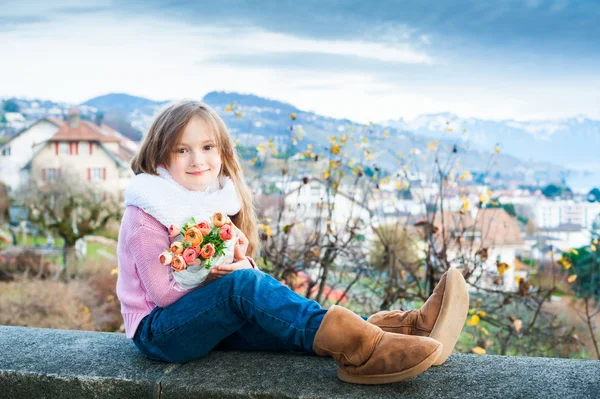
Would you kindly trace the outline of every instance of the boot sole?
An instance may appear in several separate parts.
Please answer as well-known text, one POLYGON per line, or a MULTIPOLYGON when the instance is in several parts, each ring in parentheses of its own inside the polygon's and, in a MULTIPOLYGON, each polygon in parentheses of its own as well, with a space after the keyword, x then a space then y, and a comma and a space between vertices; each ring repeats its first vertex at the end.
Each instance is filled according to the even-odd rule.
POLYGON ((398 373, 374 375, 352 375, 347 373, 340 368, 338 368, 338 378, 345 382, 356 384, 385 384, 399 382, 407 380, 425 371, 432 366, 435 360, 439 357, 442 352, 442 345, 438 345, 435 351, 432 353, 420 363, 411 368, 398 373))
POLYGON ((436 322, 429 336, 430 337, 442 343, 443 348, 439 357, 432 365, 438 366, 445 362, 452 352, 465 324, 469 308, 469 296, 465 280, 461 272, 455 268, 451 268, 448 272, 442 305, 436 322))

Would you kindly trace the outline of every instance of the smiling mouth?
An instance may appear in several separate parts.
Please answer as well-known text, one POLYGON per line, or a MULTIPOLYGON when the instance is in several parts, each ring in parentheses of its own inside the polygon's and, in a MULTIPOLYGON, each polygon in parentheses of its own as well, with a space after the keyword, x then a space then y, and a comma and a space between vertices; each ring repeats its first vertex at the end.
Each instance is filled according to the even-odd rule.
POLYGON ((192 175, 196 176, 199 176, 204 174, 209 171, 207 170, 203 170, 205 171, 189 172, 187 173, 192 175))

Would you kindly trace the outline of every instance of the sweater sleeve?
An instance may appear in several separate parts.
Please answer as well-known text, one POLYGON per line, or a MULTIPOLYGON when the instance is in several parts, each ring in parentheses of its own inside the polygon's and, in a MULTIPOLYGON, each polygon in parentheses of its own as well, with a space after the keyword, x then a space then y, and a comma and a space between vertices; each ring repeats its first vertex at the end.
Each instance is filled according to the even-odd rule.
POLYGON ((127 243, 135 262, 140 279, 150 299, 158 306, 163 308, 175 302, 189 291, 181 288, 173 278, 171 268, 160 264, 158 260, 159 256, 165 249, 169 248, 169 241, 168 234, 156 228, 149 227, 142 224, 135 227, 128 238, 127 243))

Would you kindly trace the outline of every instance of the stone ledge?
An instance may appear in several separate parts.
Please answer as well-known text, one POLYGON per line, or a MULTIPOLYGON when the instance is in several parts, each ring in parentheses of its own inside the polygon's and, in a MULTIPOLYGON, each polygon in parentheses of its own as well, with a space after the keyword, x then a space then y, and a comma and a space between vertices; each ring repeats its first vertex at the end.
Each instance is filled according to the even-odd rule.
POLYGON ((433 368, 407 382, 387 385, 367 386, 347 384, 337 379, 336 373, 337 367, 333 360, 301 354, 215 351, 204 358, 187 364, 167 364, 146 359, 123 334, 0 326, 0 398, 233 398, 441 398, 598 398, 600 394, 600 361, 584 361, 560 359, 465 355, 452 355, 444 365, 433 368))

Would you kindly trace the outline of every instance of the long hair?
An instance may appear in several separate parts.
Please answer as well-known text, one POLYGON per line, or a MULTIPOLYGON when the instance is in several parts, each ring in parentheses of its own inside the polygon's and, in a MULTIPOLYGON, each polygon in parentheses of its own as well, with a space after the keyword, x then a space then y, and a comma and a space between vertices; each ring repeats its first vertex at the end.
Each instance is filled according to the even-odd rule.
POLYGON ((139 150, 132 160, 132 169, 135 174, 145 173, 157 175, 157 166, 162 165, 168 165, 171 154, 183 134, 184 128, 193 117, 200 117, 209 125, 216 142, 222 163, 220 174, 231 178, 240 200, 241 208, 237 214, 231 217, 234 224, 243 231, 249 240, 248 255, 254 256, 258 253, 259 245, 257 219, 251 191, 245 180, 237 152, 232 138, 224 122, 212 108, 202 102, 190 100, 183 100, 172 104, 163 109, 155 119, 150 129, 143 139, 139 150))

